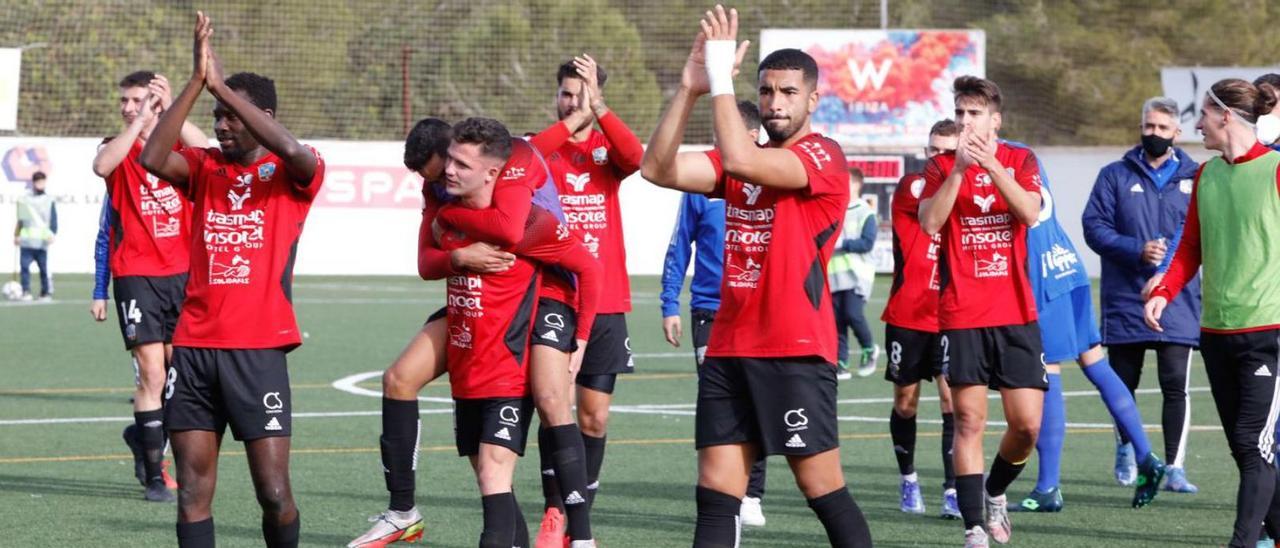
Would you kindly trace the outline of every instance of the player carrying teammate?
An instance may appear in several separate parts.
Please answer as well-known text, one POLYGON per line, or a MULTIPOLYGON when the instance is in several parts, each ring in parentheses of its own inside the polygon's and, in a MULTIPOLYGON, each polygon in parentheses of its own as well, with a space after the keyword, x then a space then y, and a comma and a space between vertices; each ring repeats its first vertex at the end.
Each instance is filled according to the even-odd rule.
POLYGON ((292 270, 304 221, 324 178, 324 162, 312 148, 302 145, 275 119, 276 97, 274 81, 254 73, 238 73, 226 78, 208 40, 213 31, 209 19, 197 11, 193 75, 171 108, 163 114, 141 155, 142 166, 184 192, 194 202, 193 244, 187 295, 174 337, 173 364, 166 389, 165 421, 170 432, 180 483, 177 534, 180 547, 210 547, 215 545, 211 510, 221 437, 229 423, 234 438, 244 442, 257 499, 263 510, 262 533, 267 546, 297 546, 301 520, 290 488, 289 463, 292 406, 285 354, 302 343, 291 301, 292 270), (204 88, 216 99, 213 112, 219 148, 175 147, 183 123, 204 88))
MULTIPOLYGON (((675 227, 666 253, 661 281, 662 323, 665 341, 678 348, 683 332, 679 310, 679 299, 690 260, 690 246, 695 247, 694 273, 690 288, 691 299, 690 303, 691 335, 696 366, 700 368, 703 364, 715 314, 720 304, 720 285, 723 274, 725 207, 723 199, 711 199, 700 193, 683 193, 675 227)), ((761 507, 766 485, 766 460, 762 453, 751 468, 748 485, 740 513, 743 526, 762 527, 767 523, 761 507)), ((737 103, 751 141, 758 142, 761 124, 758 107, 752 102, 744 100, 737 103)))
POLYGON ((1025 465, 1036 442, 1047 383, 1034 299, 1027 271, 1026 229, 1037 221, 1040 210, 1039 169, 1031 150, 1012 148, 996 140, 1002 122, 1000 89, 992 81, 964 75, 954 81, 956 123, 961 129, 957 152, 935 156, 926 166, 920 210, 920 223, 926 234, 941 234, 939 273, 941 293, 938 313, 943 370, 950 385, 957 424, 953 451, 958 501, 963 520, 967 547, 987 547, 988 535, 999 543, 1008 543, 1010 534, 1005 491, 1025 465), (983 434, 986 428, 988 387, 1001 391, 1008 427, 983 487, 983 434))
MULTIPOLYGON (((126 349, 131 351, 138 371, 133 400, 135 422, 122 435, 144 471, 138 479, 146 489, 144 499, 157 502, 173 501, 175 497, 165 486, 162 460, 166 443, 162 406, 167 364, 172 353, 171 343, 184 298, 190 262, 191 230, 191 201, 167 182, 145 171, 138 158, 156 126, 157 116, 172 105, 168 80, 147 70, 126 75, 119 83, 119 108, 125 127, 118 135, 105 139, 94 160, 92 170, 106 181, 109 206, 109 253, 119 325, 126 349)), ((180 133, 182 144, 189 146, 207 146, 208 139, 194 124, 184 121, 180 133)))
POLYGON ((738 537, 738 511, 747 484, 749 467, 759 453, 786 455, 799 487, 824 526, 832 546, 871 546, 868 524, 845 486, 837 438, 834 317, 825 273, 849 198, 849 175, 843 153, 835 142, 810 130, 810 117, 817 104, 817 64, 807 53, 789 48, 773 52, 759 64, 759 103, 770 144, 762 148, 751 141, 735 105, 733 77, 750 43, 737 44, 738 12, 718 6, 707 13, 682 74, 681 85, 651 139, 643 161, 643 177, 661 186, 724 198, 726 204, 725 273, 721 288, 721 302, 699 378, 696 432, 699 466, 694 547, 736 546, 738 537), (706 153, 678 153, 687 120, 698 97, 711 92, 717 149, 706 153))
MULTIPOLYGON (((511 488, 517 454, 522 455, 533 402, 529 399, 527 366, 529 337, 533 322, 540 287, 538 268, 532 261, 562 266, 578 275, 577 308, 581 321, 571 336, 584 342, 590 333, 602 281, 599 263, 576 238, 545 209, 531 209, 525 235, 512 250, 517 258, 510 268, 498 273, 457 275, 448 277, 449 371, 455 406, 456 440, 459 454, 470 457, 481 489, 485 523, 479 546, 489 548, 528 545, 527 531, 511 488)), ((442 219, 448 208, 461 207, 477 210, 489 208, 502 167, 510 155, 511 138, 505 127, 491 119, 471 118, 455 126, 446 169, 446 191, 459 201, 440 209, 442 219)), ((448 250, 471 244, 473 239, 460 231, 440 228, 434 231, 442 249, 448 250)), ((594 547, 593 539, 572 538, 572 548, 594 547)), ((576 491, 577 500, 565 503, 586 507, 583 493, 576 491)))
MULTIPOLYGON (((609 411, 617 375, 632 372, 634 367, 625 316, 631 309, 619 193, 621 181, 638 170, 643 150, 640 142, 623 121, 605 104, 602 92, 607 76, 591 56, 584 54, 560 66, 558 73, 557 110, 560 120, 530 140, 546 159, 556 185, 569 229, 600 261, 604 269, 605 282, 599 310, 576 379, 577 418, 585 448, 589 501, 594 502, 604 457, 609 411), (589 104, 591 117, 572 116, 589 104), (592 117, 601 129, 593 129, 592 117)), ((555 537, 559 528, 555 508, 548 507, 539 539, 555 537)))
MULTIPOLYGON (((921 380, 934 380, 938 392, 943 423, 941 443, 944 478, 941 518, 958 520, 960 513, 957 505, 952 450, 955 430, 950 389, 943 374, 938 329, 939 256, 940 235, 929 236, 921 230, 918 214, 919 199, 925 187, 924 174, 914 173, 905 176, 900 180, 892 198, 894 273, 889 299, 881 319, 885 322, 885 341, 889 353, 885 379, 894 383, 894 402, 889 424, 893 447, 901 476, 900 511, 922 515, 925 507, 914 465, 920 385, 921 380)), ((956 122, 943 119, 931 128, 925 152, 927 158, 956 151, 958 139, 956 122)))

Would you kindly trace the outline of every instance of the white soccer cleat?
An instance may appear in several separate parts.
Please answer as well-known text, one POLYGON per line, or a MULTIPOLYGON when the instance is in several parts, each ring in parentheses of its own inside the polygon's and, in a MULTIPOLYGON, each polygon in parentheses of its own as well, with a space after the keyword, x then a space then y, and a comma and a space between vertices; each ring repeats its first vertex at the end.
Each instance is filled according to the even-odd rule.
POLYGON ((766 519, 763 513, 762 506, 762 502, 760 498, 747 496, 743 498, 740 510, 740 517, 743 526, 754 527, 763 527, 766 523, 766 519))
POLYGON ((965 532, 965 548, 989 548, 988 536, 981 526, 975 526, 965 532))
POLYGON ((415 506, 408 511, 401 512, 388 509, 381 514, 370 517, 369 521, 375 524, 366 533, 350 542, 346 548, 382 548, 396 542, 404 542, 411 543, 416 542, 422 538, 424 530, 423 518, 415 506))
POLYGON ((984 491, 984 499, 986 514, 986 528, 992 540, 999 544, 1007 544, 1011 536, 1011 524, 1007 509, 1007 497, 1003 494, 997 497, 989 497, 984 491))

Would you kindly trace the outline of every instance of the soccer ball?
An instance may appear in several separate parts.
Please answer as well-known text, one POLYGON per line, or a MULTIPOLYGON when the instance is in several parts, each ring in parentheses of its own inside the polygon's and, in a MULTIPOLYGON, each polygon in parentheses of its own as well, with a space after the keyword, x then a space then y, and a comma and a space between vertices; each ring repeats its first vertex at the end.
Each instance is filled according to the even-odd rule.
POLYGON ((21 283, 12 280, 5 283, 2 290, 5 298, 12 301, 21 298, 22 292, 21 283))

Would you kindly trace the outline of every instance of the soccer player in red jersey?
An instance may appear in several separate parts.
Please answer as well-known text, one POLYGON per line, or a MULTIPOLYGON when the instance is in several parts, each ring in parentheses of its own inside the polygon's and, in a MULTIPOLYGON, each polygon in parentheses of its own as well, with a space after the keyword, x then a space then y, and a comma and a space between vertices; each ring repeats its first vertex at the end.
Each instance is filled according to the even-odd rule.
MULTIPOLYGON (((162 460, 165 446, 162 405, 166 365, 172 352, 172 338, 185 294, 191 242, 191 201, 168 183, 145 171, 138 160, 145 143, 151 136, 160 113, 172 106, 168 79, 149 71, 138 71, 125 76, 119 83, 119 108, 125 127, 118 135, 105 139, 94 160, 93 169, 106 183, 112 222, 109 226, 110 271, 115 280, 113 284, 120 328, 126 349, 131 351, 138 371, 133 400, 135 423, 126 428, 124 437, 143 473, 138 478, 146 489, 144 499, 157 502, 174 501, 174 496, 165 486, 162 460)), ((206 146, 208 139, 193 123, 183 122, 180 141, 186 146, 206 146)))
MULTIPOLYGON (((602 282, 602 267, 584 246, 545 209, 535 208, 530 212, 523 239, 511 249, 517 257, 510 269, 495 273, 454 275, 448 278, 448 357, 451 387, 455 403, 456 444, 460 455, 470 457, 480 488, 485 521, 480 547, 528 546, 527 534, 511 487, 516 457, 523 453, 532 404, 528 383, 529 339, 534 320, 540 287, 539 268, 533 261, 563 267, 577 275, 576 301, 579 321, 572 338, 585 342, 591 331, 602 282)), ((504 163, 510 155, 511 138, 505 127, 493 119, 471 118, 456 125, 445 174, 445 191, 459 201, 441 208, 441 217, 450 206, 482 210, 489 206, 504 163)), ((457 230, 440 228, 439 223, 433 232, 441 248, 446 251, 473 243, 471 237, 457 230)), ((575 499, 565 503, 585 507, 585 476, 575 499)), ((573 538, 572 548, 595 547, 593 539, 573 538)))
MULTIPOLYGON (((452 131, 447 122, 429 117, 417 123, 406 140, 404 164, 424 178, 424 206, 419 238, 419 274, 426 280, 443 279, 454 275, 500 273, 511 267, 516 257, 507 250, 525 236, 521 233, 511 237, 510 225, 523 231, 532 204, 552 211, 560 207, 545 164, 534 148, 522 139, 511 139, 511 152, 494 186, 491 205, 477 209, 446 204, 453 199, 445 193, 443 177, 452 131), (443 251, 431 232, 433 226, 457 229, 476 241, 466 246, 443 251)), ((571 516, 566 532, 562 515, 556 541, 592 539, 588 506, 574 501, 584 496, 586 481, 581 435, 573 421, 568 392, 582 345, 574 337, 577 316, 575 288, 563 275, 551 274, 543 277, 530 355, 530 382, 536 407, 543 420, 538 446, 543 457, 544 492, 554 485, 554 496, 548 496, 548 505, 564 506, 571 516)), ((446 371, 446 308, 433 313, 383 376, 383 434, 380 441, 386 482, 391 497, 387 511, 370 519, 375 523, 368 531, 347 545, 352 548, 381 545, 399 540, 419 538, 424 520, 414 504, 419 428, 418 391, 446 371)))
POLYGON ((195 32, 193 74, 172 107, 164 113, 140 157, 144 168, 182 190, 193 202, 191 267, 186 296, 174 338, 173 364, 166 389, 165 421, 171 435, 180 483, 177 532, 179 546, 210 547, 215 545, 211 510, 221 436, 229 423, 234 438, 244 442, 257 499, 263 511, 262 532, 267 546, 298 546, 300 516, 291 492, 288 467, 291 427, 291 397, 285 354, 302 343, 291 301, 292 270, 303 225, 324 178, 325 164, 316 151, 298 142, 274 117, 277 105, 274 82, 251 72, 225 77, 209 42, 211 21, 198 11, 195 32), (214 128, 220 148, 185 147, 173 152, 182 125, 204 88, 214 96, 214 128))
MULTIPOLYGON (((894 273, 888 301, 881 319, 885 322, 888 365, 884 378, 894 384, 894 401, 889 423, 894 452, 901 476, 900 510, 910 513, 925 513, 925 508, 914 466, 917 415, 921 380, 935 380, 939 396, 943 423, 941 450, 945 476, 941 516, 946 519, 960 518, 956 496, 952 449, 955 429, 950 390, 942 373, 937 312, 940 286, 938 260, 941 237, 927 235, 921 229, 918 217, 918 203, 925 186, 923 173, 910 173, 900 180, 892 198, 894 273)), ((928 159, 943 153, 954 153, 958 140, 956 123, 950 120, 942 120, 931 128, 925 153, 928 159)))
POLYGON ((737 546, 739 508, 748 483, 748 471, 758 453, 786 455, 799 487, 823 525, 832 546, 871 546, 871 536, 865 519, 847 489, 841 468, 836 415, 836 334, 826 270, 850 198, 848 165, 838 143, 810 130, 810 117, 818 105, 817 65, 811 56, 797 49, 775 50, 760 63, 758 77, 759 107, 770 143, 758 148, 748 136, 733 95, 733 76, 750 43, 736 44, 737 12, 719 7, 707 12, 682 74, 681 85, 648 145, 641 170, 646 179, 664 187, 722 197, 726 203, 725 268, 721 289, 721 303, 699 375, 695 437, 698 450, 697 519, 694 547, 737 546), (678 153, 687 120, 698 97, 711 92, 717 149, 704 153, 678 153))
POLYGON ((943 372, 950 384, 957 425, 953 451, 958 501, 964 523, 967 546, 988 546, 988 536, 1001 544, 1009 541, 1010 529, 1005 490, 1023 469, 1036 443, 1047 382, 1035 302, 1027 272, 1027 229, 1038 220, 1040 210, 1039 167, 1033 152, 998 142, 997 135, 1002 123, 1000 89, 992 81, 964 75, 954 81, 956 123, 961 127, 958 150, 933 157, 927 165, 919 210, 920 224, 926 234, 941 234, 939 273, 941 292, 938 314, 943 372), (988 387, 1000 391, 1008 426, 983 488, 983 436, 986 424, 988 387))
MULTIPOLYGON (((598 317, 576 378, 578 417, 586 453, 590 500, 594 498, 604 457, 609 409, 617 375, 632 372, 634 367, 625 317, 631 309, 630 287, 627 272, 621 213, 618 194, 621 181, 638 170, 643 151, 640 141, 617 115, 608 108, 601 91, 608 76, 588 54, 561 65, 557 73, 558 89, 556 102, 559 121, 532 138, 531 142, 546 158, 558 191, 568 227, 602 263, 606 279, 598 317), (584 104, 589 105, 592 116, 575 116, 584 104), (601 126, 599 132, 593 128, 592 118, 601 126)), ((555 529, 555 507, 548 507, 543 524, 548 533, 555 529)))

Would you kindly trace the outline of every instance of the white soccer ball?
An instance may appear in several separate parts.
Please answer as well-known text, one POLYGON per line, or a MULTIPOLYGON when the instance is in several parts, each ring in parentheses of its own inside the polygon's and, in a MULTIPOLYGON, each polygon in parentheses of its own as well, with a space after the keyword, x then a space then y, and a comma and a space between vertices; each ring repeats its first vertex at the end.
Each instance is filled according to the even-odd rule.
POLYGON ((21 284, 19 282, 11 280, 3 285, 3 294, 5 298, 12 301, 21 298, 22 292, 21 284))

